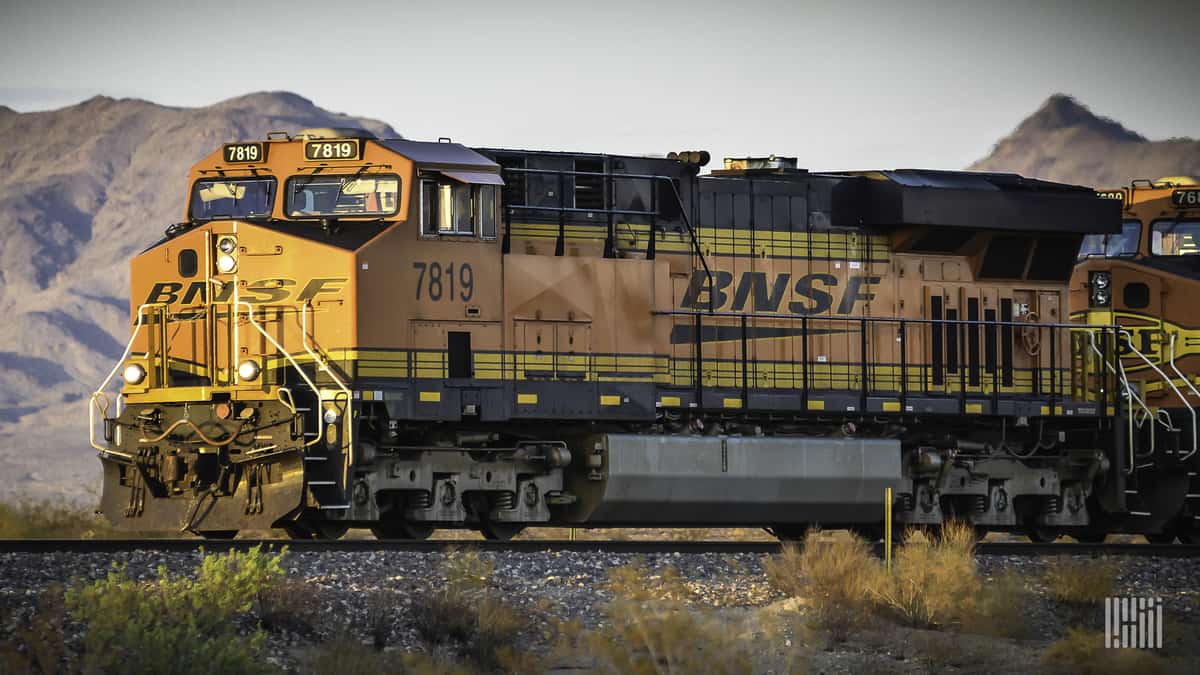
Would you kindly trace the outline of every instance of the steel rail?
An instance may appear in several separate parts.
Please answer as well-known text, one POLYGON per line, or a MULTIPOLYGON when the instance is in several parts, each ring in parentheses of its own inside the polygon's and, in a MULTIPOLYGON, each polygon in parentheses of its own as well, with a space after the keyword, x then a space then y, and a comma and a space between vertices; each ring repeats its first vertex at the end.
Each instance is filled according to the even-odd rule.
MULTIPOLYGON (((526 540, 497 541, 479 540, 424 540, 420 541, 356 539, 330 541, 270 539, 208 540, 198 539, 0 539, 0 554, 23 553, 33 554, 68 553, 114 553, 148 551, 176 552, 244 550, 259 545, 276 550, 286 546, 291 552, 443 552, 453 549, 466 549, 494 552, 527 553, 566 552, 648 554, 697 554, 706 553, 729 554, 772 554, 780 552, 784 543, 768 541, 526 540)), ((1054 555, 1100 555, 1183 558, 1200 556, 1200 545, 1107 543, 1102 544, 1062 543, 984 542, 976 546, 977 555, 1049 556, 1054 555)), ((883 543, 876 543, 875 549, 878 556, 883 554, 883 543)))

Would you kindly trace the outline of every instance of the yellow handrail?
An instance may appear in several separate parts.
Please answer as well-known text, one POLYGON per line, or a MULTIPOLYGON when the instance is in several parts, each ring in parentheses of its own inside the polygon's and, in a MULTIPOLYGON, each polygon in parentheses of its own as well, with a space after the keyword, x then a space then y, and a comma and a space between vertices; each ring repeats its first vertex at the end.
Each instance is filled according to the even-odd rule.
MULTIPOLYGON (((132 455, 114 450, 106 446, 102 446, 97 443, 94 436, 95 426, 95 413, 99 411, 103 420, 106 416, 110 401, 104 391, 129 357, 134 343, 141 329, 145 325, 143 319, 145 312, 148 308, 156 307, 167 308, 166 303, 146 303, 139 306, 137 310, 135 324, 123 353, 108 375, 89 399, 89 441, 92 447, 104 453, 113 454, 132 459, 132 455)), ((164 343, 163 350, 167 349, 164 343)))

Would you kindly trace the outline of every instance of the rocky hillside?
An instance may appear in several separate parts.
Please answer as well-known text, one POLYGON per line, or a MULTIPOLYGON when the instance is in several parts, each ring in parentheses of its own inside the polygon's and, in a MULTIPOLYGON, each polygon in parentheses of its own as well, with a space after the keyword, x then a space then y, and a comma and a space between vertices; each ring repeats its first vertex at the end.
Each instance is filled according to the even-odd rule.
POLYGON ((1021 122, 1011 134, 998 142, 989 156, 973 164, 969 169, 984 171, 1004 171, 1056 181, 1102 187, 1118 187, 1128 185, 1132 179, 1152 179, 1173 175, 1200 176, 1200 141, 1186 138, 1151 141, 1112 120, 1098 116, 1070 96, 1058 94, 1051 97, 1032 115, 1021 122))
POLYGON ((97 97, 74 106, 48 112, 20 113, 0 106, 0 318, 0 493, 14 490, 37 494, 96 483, 98 463, 86 445, 85 404, 91 389, 103 379, 124 347, 128 322, 128 263, 130 256, 161 237, 164 226, 183 218, 185 182, 189 166, 224 142, 265 138, 267 133, 320 126, 362 127, 382 136, 397 136, 388 125, 324 110, 292 93, 257 93, 202 108, 171 108, 143 101, 97 97))

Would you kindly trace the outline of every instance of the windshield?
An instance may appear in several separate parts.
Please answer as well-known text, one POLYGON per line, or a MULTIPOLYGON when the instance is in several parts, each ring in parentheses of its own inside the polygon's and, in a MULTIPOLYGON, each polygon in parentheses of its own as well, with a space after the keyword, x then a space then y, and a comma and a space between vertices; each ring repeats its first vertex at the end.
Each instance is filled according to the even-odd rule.
POLYGON ((293 177, 288 180, 287 210, 290 217, 354 216, 384 216, 398 212, 400 179, 395 175, 362 177, 356 176, 319 176, 293 177))
POLYGON ((1200 220, 1175 221, 1171 220, 1163 220, 1152 223, 1152 234, 1151 247, 1153 255, 1168 256, 1179 256, 1200 254, 1200 220))
POLYGON ((1130 220, 1123 223, 1121 233, 1108 235, 1100 234, 1091 234, 1084 237, 1078 256, 1078 260, 1089 257, 1124 257, 1137 255, 1141 228, 1140 221, 1130 220))
POLYGON ((190 211, 190 217, 194 220, 237 219, 258 219, 270 217, 273 207, 276 182, 274 178, 247 178, 245 179, 203 179, 196 182, 193 189, 190 211))

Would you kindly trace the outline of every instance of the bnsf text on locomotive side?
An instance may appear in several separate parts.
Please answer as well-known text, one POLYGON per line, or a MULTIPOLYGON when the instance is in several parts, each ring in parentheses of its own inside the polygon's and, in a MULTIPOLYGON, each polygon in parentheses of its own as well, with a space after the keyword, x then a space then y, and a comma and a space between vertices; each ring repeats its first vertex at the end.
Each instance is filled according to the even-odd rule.
MULTIPOLYGON (((797 277, 794 281, 790 273, 777 274, 770 282, 765 272, 744 272, 735 285, 732 272, 714 271, 712 275, 711 308, 735 311, 774 312, 784 311, 803 316, 826 313, 833 309, 836 314, 851 315, 858 300, 870 302, 875 296, 869 287, 881 282, 880 276, 854 275, 847 277, 845 289, 838 295, 839 279, 830 273, 813 273, 797 277)), ((680 305, 686 309, 710 309, 710 298, 708 276, 702 269, 694 272, 680 305)))
MULTIPOLYGON (((253 304, 272 303, 285 301, 299 288, 294 300, 301 303, 323 294, 339 294, 349 278, 337 277, 333 278, 312 278, 301 286, 296 280, 284 278, 263 279, 247 285, 239 290, 239 300, 253 304)), ((149 292, 144 304, 160 303, 169 305, 179 303, 186 305, 208 302, 206 285, 205 281, 193 281, 186 286, 181 282, 157 282, 149 292)), ((233 283, 225 283, 217 290, 211 301, 219 303, 230 302, 233 298, 233 283)))

